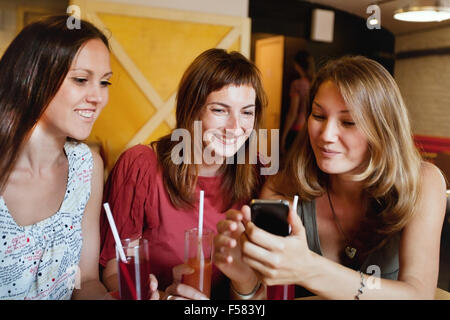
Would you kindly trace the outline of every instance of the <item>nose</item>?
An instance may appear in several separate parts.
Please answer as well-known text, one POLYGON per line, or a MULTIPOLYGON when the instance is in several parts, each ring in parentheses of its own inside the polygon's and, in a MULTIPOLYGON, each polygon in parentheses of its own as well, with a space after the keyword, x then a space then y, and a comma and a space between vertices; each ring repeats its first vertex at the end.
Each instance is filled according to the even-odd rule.
POLYGON ((97 85, 92 85, 88 93, 87 92, 86 100, 88 103, 95 104, 95 105, 100 104, 104 101, 104 96, 103 98, 101 87, 97 85))
POLYGON ((226 129, 228 134, 229 133, 231 135, 238 136, 242 134, 243 132, 243 130, 240 122, 240 118, 239 116, 232 113, 231 113, 228 119, 226 129))
POLYGON ((332 119, 327 119, 327 120, 323 122, 321 133, 321 135, 322 139, 326 142, 333 142, 337 141, 338 137, 339 130, 337 122, 332 119))

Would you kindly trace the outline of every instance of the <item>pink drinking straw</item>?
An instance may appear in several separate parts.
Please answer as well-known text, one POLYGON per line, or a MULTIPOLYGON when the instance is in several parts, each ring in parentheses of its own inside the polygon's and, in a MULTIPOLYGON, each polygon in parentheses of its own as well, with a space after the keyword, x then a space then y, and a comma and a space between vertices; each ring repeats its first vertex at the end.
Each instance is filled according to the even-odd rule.
MULTIPOLYGON (((119 253, 120 260, 125 264, 127 264, 127 261, 125 253, 122 246, 112 214, 111 210, 109 206, 109 203, 105 203, 103 204, 111 229, 112 233, 116 243, 116 247, 119 253)), ((136 291, 133 284, 131 277, 129 274, 127 269, 124 266, 120 268, 121 273, 124 277, 132 296, 135 301, 136 299, 136 291)), ((120 263, 119 266, 121 266, 120 263)))

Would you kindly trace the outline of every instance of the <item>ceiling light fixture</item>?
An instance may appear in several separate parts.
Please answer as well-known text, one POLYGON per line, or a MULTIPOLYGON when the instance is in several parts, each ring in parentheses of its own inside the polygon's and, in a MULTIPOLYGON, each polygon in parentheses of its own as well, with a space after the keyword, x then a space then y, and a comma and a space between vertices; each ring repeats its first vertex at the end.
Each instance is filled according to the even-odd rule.
POLYGON ((413 4, 407 7, 400 9, 396 10, 394 14, 394 18, 398 20, 412 22, 438 22, 450 19, 450 0, 415 0, 413 4))

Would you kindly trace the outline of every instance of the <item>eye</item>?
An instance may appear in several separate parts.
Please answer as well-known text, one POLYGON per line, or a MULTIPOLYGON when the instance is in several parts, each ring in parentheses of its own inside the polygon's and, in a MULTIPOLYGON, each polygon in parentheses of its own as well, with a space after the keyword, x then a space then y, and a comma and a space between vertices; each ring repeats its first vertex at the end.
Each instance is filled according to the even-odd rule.
POLYGON ((211 111, 218 114, 223 114, 227 112, 223 109, 219 108, 212 108, 211 111))
POLYGON ((342 121, 342 124, 346 127, 348 127, 355 126, 355 122, 351 121, 342 121))
POLYGON ((254 116, 254 111, 250 110, 245 110, 247 111, 243 111, 243 114, 246 116, 254 116))
POLYGON ((101 82, 101 86, 106 87, 113 85, 112 84, 112 83, 106 80, 102 81, 101 82))
POLYGON ((320 121, 325 119, 325 116, 318 114, 313 114, 315 113, 311 114, 311 116, 315 119, 320 121))
POLYGON ((87 78, 75 77, 73 78, 72 78, 75 83, 79 84, 83 84, 87 82, 88 80, 87 78))

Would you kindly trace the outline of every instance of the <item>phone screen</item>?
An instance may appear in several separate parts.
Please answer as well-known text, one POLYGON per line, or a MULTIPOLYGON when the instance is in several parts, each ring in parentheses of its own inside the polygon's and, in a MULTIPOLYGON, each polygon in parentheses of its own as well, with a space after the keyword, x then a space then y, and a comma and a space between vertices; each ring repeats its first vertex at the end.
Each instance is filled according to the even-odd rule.
POLYGON ((287 217, 289 212, 289 202, 282 200, 252 200, 250 205, 251 209, 251 214, 252 222, 257 226, 273 234, 280 236, 285 236, 289 235, 290 231, 290 227, 287 221, 287 217))

